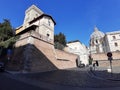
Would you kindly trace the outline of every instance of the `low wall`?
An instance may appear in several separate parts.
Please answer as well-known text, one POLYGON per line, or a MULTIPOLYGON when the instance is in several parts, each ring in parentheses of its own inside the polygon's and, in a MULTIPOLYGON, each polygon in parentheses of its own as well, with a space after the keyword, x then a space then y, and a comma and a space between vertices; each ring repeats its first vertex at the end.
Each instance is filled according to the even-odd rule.
POLYGON ((55 49, 57 57, 57 62, 58 60, 60 69, 71 68, 77 67, 76 64, 76 59, 79 57, 77 55, 63 51, 56 49, 55 49))
MULTIPOLYGON (((97 62, 98 60, 99 66, 104 67, 109 67, 110 65, 110 63, 107 56, 107 53, 101 53, 99 54, 92 54, 93 62, 94 64, 96 60, 97 62)), ((120 52, 112 52, 112 59, 113 57, 112 63, 113 67, 115 67, 118 66, 116 67, 120 66, 120 52)))

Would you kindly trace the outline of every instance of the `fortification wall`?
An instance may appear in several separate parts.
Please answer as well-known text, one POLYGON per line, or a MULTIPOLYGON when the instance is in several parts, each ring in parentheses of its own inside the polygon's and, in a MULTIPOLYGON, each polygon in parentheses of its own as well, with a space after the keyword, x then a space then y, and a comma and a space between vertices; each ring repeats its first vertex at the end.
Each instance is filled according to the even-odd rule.
POLYGON ((54 45, 52 43, 48 42, 45 39, 45 41, 40 38, 39 35, 36 35, 36 37, 34 32, 30 33, 26 33, 21 35, 20 39, 16 42, 13 56, 12 61, 17 63, 13 65, 10 66, 16 68, 17 68, 17 70, 23 71, 38 72, 42 72, 55 70, 60 69, 64 69, 76 67, 76 61, 77 55, 72 54, 59 50, 55 50, 54 45), (32 35, 33 33, 33 37, 32 35))

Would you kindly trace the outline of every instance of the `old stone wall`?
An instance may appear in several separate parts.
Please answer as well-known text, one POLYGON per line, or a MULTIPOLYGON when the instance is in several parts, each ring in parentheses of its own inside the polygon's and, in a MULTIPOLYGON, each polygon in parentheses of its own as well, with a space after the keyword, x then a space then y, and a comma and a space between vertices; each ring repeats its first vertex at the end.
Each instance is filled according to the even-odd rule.
MULTIPOLYGON (((96 60, 97 62, 98 60, 99 66, 104 67, 109 67, 110 63, 107 56, 107 53, 103 53, 99 54, 92 54, 93 62, 94 64, 96 60)), ((120 66, 120 52, 112 52, 112 56, 113 54, 112 59, 113 57, 112 63, 113 67, 116 67, 120 66)))
POLYGON ((49 61, 59 69, 64 69, 76 67, 76 61, 77 55, 72 54, 59 50, 55 50, 54 46, 51 44, 49 44, 45 42, 38 39, 34 39, 34 44, 38 50, 42 52, 49 60, 49 61))
POLYGON ((76 66, 76 59, 79 57, 77 55, 63 51, 56 49, 55 51, 57 56, 57 60, 59 63, 59 65, 58 65, 60 69, 71 68, 77 67, 76 66))
POLYGON ((35 35, 35 34, 33 31, 32 33, 28 33, 22 34, 22 35, 18 41, 16 42, 13 56, 12 61, 15 62, 17 62, 13 65, 10 66, 16 66, 13 68, 17 68, 17 70, 25 71, 36 72, 42 72, 55 70, 60 69, 64 69, 76 67, 76 61, 77 55, 76 55, 59 50, 55 50, 54 45, 52 43, 48 42, 40 37, 39 35, 35 35))
POLYGON ((30 37, 30 33, 28 32, 26 33, 25 33, 19 36, 19 38, 15 44, 15 46, 16 48, 22 46, 26 45, 27 42, 29 37, 30 37))

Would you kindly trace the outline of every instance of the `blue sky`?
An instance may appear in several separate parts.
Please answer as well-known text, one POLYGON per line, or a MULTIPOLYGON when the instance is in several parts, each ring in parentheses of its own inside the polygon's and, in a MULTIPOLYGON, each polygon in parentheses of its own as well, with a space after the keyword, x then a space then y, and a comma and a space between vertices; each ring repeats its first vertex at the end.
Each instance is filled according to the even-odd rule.
POLYGON ((89 41, 91 33, 93 32, 94 26, 97 26, 101 31, 105 33, 108 32, 120 30, 120 0, 1 0, 0 3, 0 22, 2 22, 4 18, 6 18, 10 20, 12 24, 13 27, 15 28, 19 26, 23 23, 25 10, 33 4, 34 4, 42 10, 43 12, 52 16, 56 22, 57 23, 55 27, 55 34, 59 33, 60 32, 64 33, 66 35, 67 41, 75 40, 79 40, 83 43, 88 46, 89 41))

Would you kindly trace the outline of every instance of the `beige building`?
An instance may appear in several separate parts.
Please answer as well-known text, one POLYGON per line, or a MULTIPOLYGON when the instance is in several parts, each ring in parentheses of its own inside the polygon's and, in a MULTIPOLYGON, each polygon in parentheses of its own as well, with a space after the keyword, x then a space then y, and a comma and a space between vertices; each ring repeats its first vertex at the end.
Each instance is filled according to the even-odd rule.
POLYGON ((49 42, 53 43, 54 41, 54 25, 56 24, 52 17, 49 15, 43 13, 43 11, 42 11, 34 5, 31 6, 31 7, 26 10, 25 17, 24 21, 22 26, 16 29, 16 34, 20 34, 26 32, 30 27, 35 29, 35 32, 40 35, 41 35, 41 38, 49 42))
POLYGON ((112 52, 112 59, 113 57, 112 63, 113 67, 117 67, 120 66, 120 31, 116 31, 110 32, 105 33, 105 34, 99 30, 98 29, 96 26, 94 29, 94 31, 91 35, 90 40, 90 54, 93 59, 93 63, 96 63, 94 62, 98 61, 100 67, 103 67, 107 69, 110 68, 110 63, 108 59, 107 54, 108 52, 112 52))
POLYGON ((22 25, 16 29, 16 36, 19 36, 19 38, 15 44, 14 54, 13 55, 12 62, 15 62, 14 66, 12 63, 11 64, 13 65, 9 65, 10 67, 14 67, 12 69, 18 70, 24 72, 24 71, 31 72, 42 72, 55 70, 59 69, 63 69, 72 68, 76 67, 76 60, 78 56, 74 54, 65 52, 60 50, 56 50, 54 47, 54 27, 56 24, 54 20, 50 15, 46 14, 34 5, 33 5, 27 9, 25 13, 25 17, 24 20, 23 25, 22 25))
POLYGON ((103 32, 99 31, 100 30, 96 27, 95 26, 94 31, 91 35, 90 38, 90 51, 91 55, 93 53, 103 53, 104 51, 103 42, 104 44, 104 38, 105 34, 103 32))
POLYGON ((90 51, 91 55, 93 53, 104 53, 111 52, 120 51, 120 31, 117 31, 109 32, 105 34, 102 32, 96 27, 95 26, 94 31, 91 35, 90 40, 90 51))
POLYGON ((120 31, 113 31, 115 32, 110 32, 106 33, 105 38, 105 42, 106 52, 111 52, 120 51, 120 31))
POLYGON ((67 47, 64 49, 68 52, 73 53, 78 55, 79 56, 79 60, 80 60, 82 64, 89 65, 88 56, 88 50, 86 46, 78 40, 74 40, 76 41, 72 41, 67 43, 67 47))

